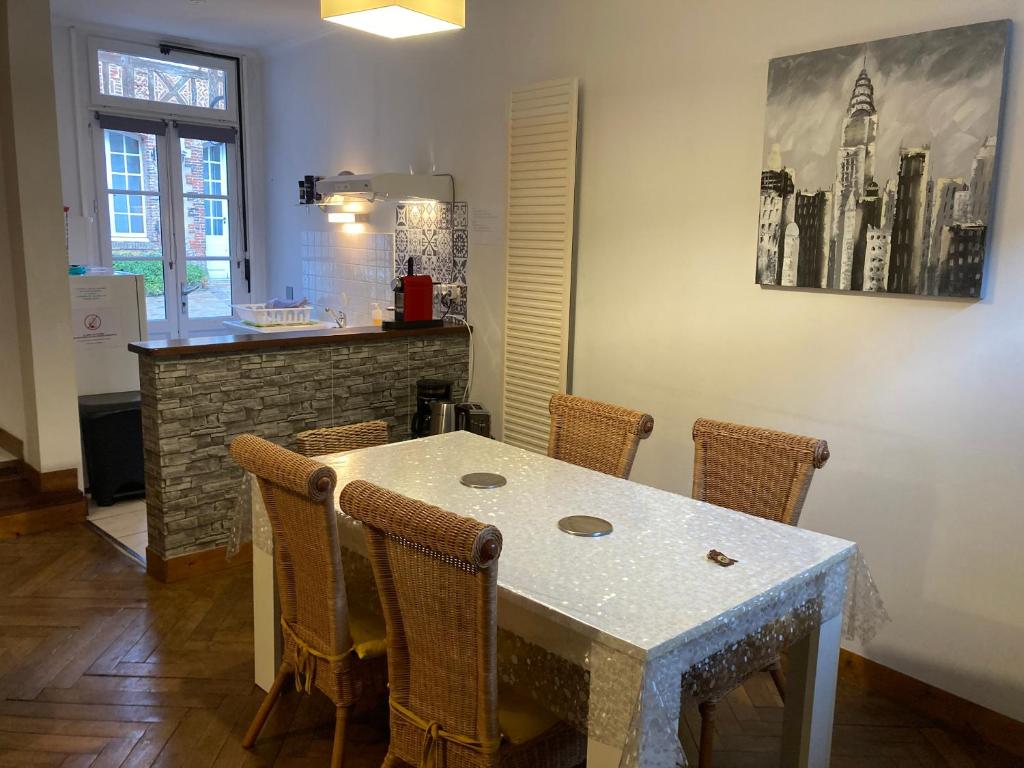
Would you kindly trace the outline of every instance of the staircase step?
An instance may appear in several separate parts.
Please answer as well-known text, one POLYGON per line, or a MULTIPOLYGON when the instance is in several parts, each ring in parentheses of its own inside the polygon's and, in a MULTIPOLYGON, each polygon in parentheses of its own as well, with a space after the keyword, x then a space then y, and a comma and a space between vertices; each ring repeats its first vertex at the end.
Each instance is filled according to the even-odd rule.
POLYGON ((30 482, 19 473, 0 470, 0 503, 7 499, 20 497, 31 494, 33 489, 30 482))
POLYGON ((87 511, 87 501, 79 490, 51 492, 39 492, 23 473, 23 464, 17 460, 0 461, 0 540, 48 530, 84 521, 87 511))
POLYGON ((16 538, 26 535, 52 530, 66 526, 85 522, 87 514, 87 500, 81 496, 61 501, 51 501, 45 504, 37 501, 34 506, 7 509, 0 511, 0 540, 16 538))

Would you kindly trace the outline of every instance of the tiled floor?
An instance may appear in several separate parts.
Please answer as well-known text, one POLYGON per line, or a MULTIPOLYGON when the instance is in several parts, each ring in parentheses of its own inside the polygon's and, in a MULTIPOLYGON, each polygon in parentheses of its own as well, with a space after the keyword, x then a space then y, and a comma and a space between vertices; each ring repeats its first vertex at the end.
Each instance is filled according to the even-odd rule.
POLYGON ((119 502, 109 507, 101 507, 91 501, 87 520, 126 549, 141 562, 145 564, 145 553, 148 542, 146 508, 144 498, 119 502))

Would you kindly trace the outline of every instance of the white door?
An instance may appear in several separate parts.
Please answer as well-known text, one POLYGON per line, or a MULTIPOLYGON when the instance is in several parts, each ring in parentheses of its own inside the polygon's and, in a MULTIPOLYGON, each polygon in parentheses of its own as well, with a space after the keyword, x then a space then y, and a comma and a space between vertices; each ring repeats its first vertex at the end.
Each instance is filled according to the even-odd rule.
POLYGON ((107 266, 144 275, 150 338, 162 338, 225 333, 223 321, 232 317, 232 304, 249 302, 249 294, 244 247, 239 236, 242 230, 237 74, 219 58, 101 39, 90 39, 91 103, 96 110, 94 127, 101 247, 107 266))
POLYGON ((178 126, 174 130, 181 160, 175 185, 175 220, 181 231, 176 239, 178 261, 185 268, 177 274, 179 300, 178 305, 180 336, 206 335, 225 332, 223 321, 232 317, 232 304, 246 301, 244 271, 235 234, 238 230, 237 174, 235 145, 201 129, 178 126))
POLYGON ((104 192, 97 206, 106 206, 106 215, 98 215, 99 228, 109 249, 110 265, 115 269, 144 276, 149 338, 171 338, 179 335, 172 240, 167 224, 171 220, 168 196, 169 177, 166 171, 167 140, 163 123, 153 123, 151 130, 139 123, 125 125, 126 130, 99 127, 97 145, 101 177, 105 179, 104 192))
POLYGON ((243 260, 233 234, 238 230, 237 157, 233 143, 185 135, 205 132, 195 127, 158 124, 148 133, 143 120, 128 125, 138 130, 119 130, 100 126, 98 148, 102 158, 107 216, 101 217, 113 269, 144 275, 150 338, 165 338, 224 333, 223 321, 232 317, 232 304, 248 301, 243 260), (174 147, 180 163, 168 162, 174 147))

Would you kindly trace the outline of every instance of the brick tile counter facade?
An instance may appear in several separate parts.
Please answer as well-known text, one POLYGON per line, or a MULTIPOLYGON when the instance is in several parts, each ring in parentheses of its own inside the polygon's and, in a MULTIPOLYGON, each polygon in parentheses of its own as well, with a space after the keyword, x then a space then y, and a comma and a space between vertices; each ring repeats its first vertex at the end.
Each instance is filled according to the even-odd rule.
POLYGON ((335 339, 307 346, 205 353, 178 357, 139 354, 150 552, 166 560, 226 545, 229 519, 243 473, 227 454, 230 441, 241 433, 252 433, 293 449, 297 433, 304 430, 385 418, 390 423, 392 441, 408 439, 411 415, 415 407, 415 384, 419 378, 442 378, 456 381, 455 392, 461 393, 467 379, 469 350, 466 332, 353 342, 335 339))

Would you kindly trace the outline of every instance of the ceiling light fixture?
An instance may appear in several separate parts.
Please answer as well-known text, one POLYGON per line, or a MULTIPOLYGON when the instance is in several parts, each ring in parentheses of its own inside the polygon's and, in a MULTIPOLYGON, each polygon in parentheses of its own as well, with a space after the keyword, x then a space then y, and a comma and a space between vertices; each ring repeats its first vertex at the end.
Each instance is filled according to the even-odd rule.
POLYGON ((391 39, 395 39, 465 28, 465 0, 321 0, 321 15, 324 20, 391 39))

